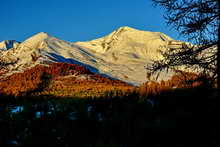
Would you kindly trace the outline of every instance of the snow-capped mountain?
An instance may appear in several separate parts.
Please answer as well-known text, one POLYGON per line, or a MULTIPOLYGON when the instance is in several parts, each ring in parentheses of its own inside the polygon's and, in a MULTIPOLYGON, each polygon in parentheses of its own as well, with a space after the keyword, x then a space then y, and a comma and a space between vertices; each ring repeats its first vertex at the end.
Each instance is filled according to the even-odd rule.
POLYGON ((6 40, 1 42, 0 43, 0 51, 4 51, 12 48, 16 48, 17 47, 19 43, 14 40, 6 40))
MULTIPOLYGON (((63 41, 51 36, 46 33, 42 32, 35 35, 29 38, 15 47, 3 52, 0 56, 2 62, 8 63, 6 67, 7 71, 3 76, 6 76, 15 72, 23 71, 23 70, 34 66, 39 64, 46 65, 52 62, 61 62, 72 63, 81 65, 85 66, 93 72, 117 79, 136 85, 146 82, 148 80, 146 76, 147 72, 145 68, 146 65, 154 60, 160 59, 162 57, 158 51, 161 50, 166 50, 168 42, 172 41, 173 39, 160 32, 150 32, 137 30, 129 27, 122 27, 108 35, 102 38, 86 42, 77 42, 75 43, 63 41)), ((163 73, 159 79, 168 79, 172 74, 163 73)))

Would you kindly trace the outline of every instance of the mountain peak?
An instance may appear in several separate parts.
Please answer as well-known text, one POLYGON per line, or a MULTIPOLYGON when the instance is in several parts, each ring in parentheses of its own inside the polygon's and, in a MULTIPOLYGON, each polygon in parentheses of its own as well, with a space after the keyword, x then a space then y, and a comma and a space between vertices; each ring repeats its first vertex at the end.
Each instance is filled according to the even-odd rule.
POLYGON ((48 33, 44 32, 40 32, 38 33, 37 33, 28 39, 26 40, 33 39, 45 39, 49 37, 48 33))
POLYGON ((41 42, 45 40, 51 36, 47 35, 49 34, 45 32, 42 32, 38 33, 29 38, 22 43, 26 45, 26 46, 33 47, 33 48, 37 46, 35 45, 37 45, 41 42))
POLYGON ((50 37, 49 36, 49 34, 45 32, 40 32, 38 33, 31 37, 31 38, 35 37, 33 38, 39 38, 40 40, 40 38, 43 39, 50 37))
POLYGON ((118 29, 118 30, 131 31, 137 30, 128 26, 123 26, 118 29))
POLYGON ((145 57, 150 55, 146 55, 153 52, 156 54, 157 50, 163 43, 164 46, 168 40, 172 40, 173 39, 169 37, 162 33, 156 32, 144 31, 136 29, 127 26, 123 26, 109 34, 104 37, 96 39, 91 41, 85 42, 77 42, 76 44, 93 50, 100 53, 105 53, 109 51, 114 51, 118 53, 121 52, 125 53, 123 52, 129 53, 127 52, 135 53, 140 52, 138 56, 141 57, 145 57), (142 48, 138 50, 137 49, 137 48, 142 48))

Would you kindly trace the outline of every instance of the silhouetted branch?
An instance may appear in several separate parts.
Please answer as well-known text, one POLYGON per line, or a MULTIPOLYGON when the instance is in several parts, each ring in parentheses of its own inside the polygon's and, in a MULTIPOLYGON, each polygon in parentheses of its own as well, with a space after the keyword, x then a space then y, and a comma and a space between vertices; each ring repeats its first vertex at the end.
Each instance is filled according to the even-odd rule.
POLYGON ((155 5, 159 5, 165 8, 166 12, 165 19, 167 20, 167 24, 171 26, 178 31, 182 35, 188 38, 188 40, 192 42, 197 45, 183 45, 176 48, 169 47, 165 52, 161 52, 163 59, 158 61, 155 61, 150 65, 146 68, 150 70, 152 74, 159 72, 165 69, 176 69, 180 67, 187 69, 195 70, 206 75, 211 76, 219 81, 220 81, 220 78, 216 75, 220 75, 219 66, 220 63, 219 58, 219 42, 218 38, 219 32, 219 18, 220 14, 219 9, 219 4, 218 0, 203 0, 205 1, 197 0, 152 0, 155 5))

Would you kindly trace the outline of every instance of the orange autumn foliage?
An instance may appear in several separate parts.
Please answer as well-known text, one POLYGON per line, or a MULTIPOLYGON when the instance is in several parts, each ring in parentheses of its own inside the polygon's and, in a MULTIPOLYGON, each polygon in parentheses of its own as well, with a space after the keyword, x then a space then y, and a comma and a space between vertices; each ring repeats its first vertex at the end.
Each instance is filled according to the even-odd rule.
POLYGON ((134 87, 123 82, 118 80, 115 80, 100 76, 91 72, 87 69, 85 67, 73 64, 61 63, 53 63, 46 66, 38 65, 25 71, 22 73, 16 73, 10 76, 5 79, 1 79, 0 84, 0 94, 13 95, 17 96, 24 95, 43 95, 66 96, 77 96, 82 97, 99 96, 103 96, 106 92, 113 91, 122 91, 121 93, 125 93, 124 91, 132 91, 134 87))
POLYGON ((180 72, 172 76, 172 78, 166 81, 162 80, 160 82, 150 81, 147 82, 143 84, 139 87, 139 91, 140 95, 144 96, 146 95, 153 94, 157 94, 161 92, 162 91, 174 89, 179 88, 192 88, 200 86, 203 84, 204 84, 205 81, 201 81, 197 80, 199 78, 203 76, 195 74, 194 73, 184 72, 180 72))

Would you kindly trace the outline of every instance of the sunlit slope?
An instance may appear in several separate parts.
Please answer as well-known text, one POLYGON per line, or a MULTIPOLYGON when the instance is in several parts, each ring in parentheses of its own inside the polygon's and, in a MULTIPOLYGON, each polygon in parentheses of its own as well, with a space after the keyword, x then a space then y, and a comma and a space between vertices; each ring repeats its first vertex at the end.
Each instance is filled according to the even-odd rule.
POLYGON ((5 95, 22 96, 29 95, 36 96, 47 95, 51 95, 59 97, 98 97, 107 96, 110 94, 118 95, 130 92, 134 89, 134 87, 126 83, 119 80, 115 80, 108 78, 103 77, 98 74, 93 73, 85 68, 85 67, 74 64, 60 63, 52 63, 47 66, 39 65, 28 69, 23 72, 19 73, 15 73, 11 75, 4 79, 0 79, 0 95, 5 95))

